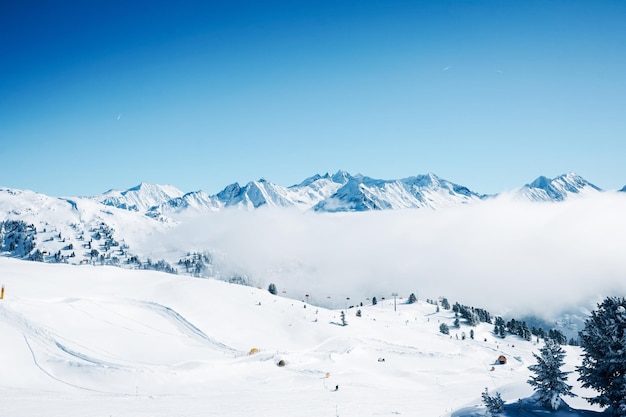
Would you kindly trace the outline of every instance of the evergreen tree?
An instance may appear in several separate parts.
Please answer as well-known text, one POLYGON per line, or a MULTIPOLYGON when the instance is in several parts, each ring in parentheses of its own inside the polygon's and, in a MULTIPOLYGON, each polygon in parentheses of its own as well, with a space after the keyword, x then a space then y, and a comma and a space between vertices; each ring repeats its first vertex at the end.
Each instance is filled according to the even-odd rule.
POLYGON ((493 415, 502 412, 504 408, 504 403, 498 391, 494 396, 489 395, 488 389, 486 387, 484 391, 481 395, 483 400, 483 402, 491 415, 493 415))
POLYGON ((451 308, 449 302, 446 297, 442 297, 441 301, 441 305, 443 309, 448 310, 451 308))
POLYGON ((377 305, 377 298, 374 296, 372 299, 372 305, 377 305))
POLYGON ((449 333, 449 328, 446 323, 441 323, 439 328, 441 333, 444 334, 448 335, 449 333))
POLYGON ((553 329, 549 331, 548 336, 550 338, 554 340, 558 343, 564 346, 567 342, 567 338, 562 332, 557 329, 553 329))
POLYGON ((277 289, 274 283, 270 283, 268 289, 268 290, 271 294, 276 295, 277 293, 277 289))
POLYGON ((500 326, 499 331, 499 335, 503 340, 506 336, 505 330, 504 326, 500 326))
POLYGON ((347 324, 347 322, 345 318, 345 312, 343 311, 342 310, 340 314, 342 325, 342 326, 346 326, 347 324))
POLYGON ((595 389, 600 395, 586 399, 591 403, 609 408, 610 413, 614 416, 626 416, 626 298, 608 297, 603 301, 585 322, 585 327, 580 333, 580 345, 584 351, 582 365, 577 368, 579 375, 578 380, 582 382, 582 387, 595 389))
POLYGON ((417 299, 414 293, 411 293, 408 299, 408 304, 412 304, 416 302, 417 300, 417 299))
POLYGON ((540 355, 532 353, 538 363, 527 368, 536 375, 531 377, 528 382, 534 389, 538 395, 539 400, 544 406, 549 407, 553 410, 557 410, 560 405, 562 395, 575 396, 571 391, 572 386, 566 383, 568 372, 561 371, 564 361, 565 353, 561 346, 555 341, 551 339, 546 339, 545 344, 540 350, 540 355))

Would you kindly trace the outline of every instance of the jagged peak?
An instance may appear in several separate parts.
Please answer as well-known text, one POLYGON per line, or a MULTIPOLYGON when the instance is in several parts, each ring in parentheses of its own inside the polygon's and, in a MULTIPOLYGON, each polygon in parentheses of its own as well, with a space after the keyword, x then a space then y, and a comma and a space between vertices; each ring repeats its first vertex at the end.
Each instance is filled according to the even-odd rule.
POLYGON ((317 181, 324 179, 331 179, 331 175, 328 173, 323 174, 325 175, 316 174, 312 176, 307 178, 298 184, 293 185, 292 187, 305 187, 310 185, 316 182, 317 181))
MULTIPOLYGON (((348 173, 348 172, 342 170, 338 170, 335 174, 331 176, 331 180, 336 183, 343 184, 347 183, 350 179, 355 178, 348 173)), ((361 174, 357 174, 355 177, 359 177, 360 175, 361 174)))
POLYGON ((164 185, 142 182, 134 187, 128 189, 120 194, 125 195, 130 192, 143 192, 152 193, 156 192, 171 195, 176 197, 184 195, 184 193, 176 187, 171 185, 164 185))
POLYGON ((141 182, 141 183, 134 187, 132 187, 125 191, 138 191, 142 189, 148 188, 152 186, 152 184, 141 182))
POLYGON ((226 186, 223 190, 218 193, 217 194, 218 199, 223 200, 227 200, 235 196, 240 194, 242 189, 241 188, 238 182, 235 182, 231 184, 226 186))
POLYGON ((544 176, 539 176, 539 177, 532 181, 531 183, 527 184, 527 187, 532 188, 537 188, 544 189, 548 187, 552 182, 552 179, 550 179, 544 176))

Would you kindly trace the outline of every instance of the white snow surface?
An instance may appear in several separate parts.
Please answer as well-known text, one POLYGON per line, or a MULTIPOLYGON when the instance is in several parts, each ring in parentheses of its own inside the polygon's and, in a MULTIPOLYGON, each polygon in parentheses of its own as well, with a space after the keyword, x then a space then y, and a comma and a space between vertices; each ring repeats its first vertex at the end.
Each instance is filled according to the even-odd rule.
MULTIPOLYGON (((340 326, 340 311, 321 308, 260 289, 218 281, 119 268, 35 263, 0 257, 0 277, 6 293, 0 304, 0 416, 268 416, 407 416, 485 415, 479 399, 484 388, 500 393, 510 405, 532 394, 528 368, 540 346, 512 336, 502 339, 492 336, 492 325, 484 324, 475 328, 475 340, 461 338, 471 330, 465 324, 459 329, 452 327, 453 313, 422 301, 412 304, 392 299, 346 310, 347 326, 340 326), (451 336, 439 333, 440 322, 451 325, 451 336), (509 358, 505 365, 494 364, 500 354, 509 358)), ((580 360, 580 349, 566 346, 566 370, 573 370, 580 360)), ((584 400, 577 398, 567 402, 578 409, 590 409, 584 400)), ((588 395, 581 390, 572 374, 569 381, 578 395, 588 395)), ((515 415, 515 410, 502 415, 515 415)))

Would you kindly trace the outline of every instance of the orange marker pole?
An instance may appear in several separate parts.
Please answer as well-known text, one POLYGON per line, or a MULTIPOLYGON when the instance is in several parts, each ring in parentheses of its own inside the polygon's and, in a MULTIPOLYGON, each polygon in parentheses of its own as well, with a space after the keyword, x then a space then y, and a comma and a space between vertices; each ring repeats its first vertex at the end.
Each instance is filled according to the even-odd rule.
POLYGON ((4 289, 5 291, 4 284, 1 288, 0 293, 0 299, 3 299, 4 297, 4 289))

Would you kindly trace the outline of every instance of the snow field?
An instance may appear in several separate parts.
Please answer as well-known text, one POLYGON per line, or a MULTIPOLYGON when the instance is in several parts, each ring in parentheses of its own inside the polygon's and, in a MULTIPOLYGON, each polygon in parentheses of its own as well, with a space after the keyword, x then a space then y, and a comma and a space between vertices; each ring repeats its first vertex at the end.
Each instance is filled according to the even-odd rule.
MULTIPOLYGON (((0 272, 7 291, 0 305, 0 367, 0 396, 3 400, 0 415, 27 416, 43 415, 75 416, 324 416, 405 415, 440 416, 462 407, 479 404, 483 388, 501 392, 506 402, 529 396, 533 392, 526 382, 536 345, 511 336, 503 340, 492 337, 492 325, 486 324, 474 328, 476 340, 469 340, 469 327, 453 328, 453 313, 423 302, 409 305, 399 302, 394 312, 393 299, 360 308, 363 317, 356 317, 356 307, 346 311, 347 326, 341 326, 340 311, 316 307, 297 300, 271 295, 267 290, 230 284, 220 281, 106 267, 54 265, 0 258, 0 272), (440 322, 450 324, 450 336, 439 333, 440 322), (506 365, 493 364, 501 353, 509 359, 506 365), (249 354, 254 347, 259 353, 249 354)), ((569 367, 578 360, 576 348, 568 348, 569 367)))

